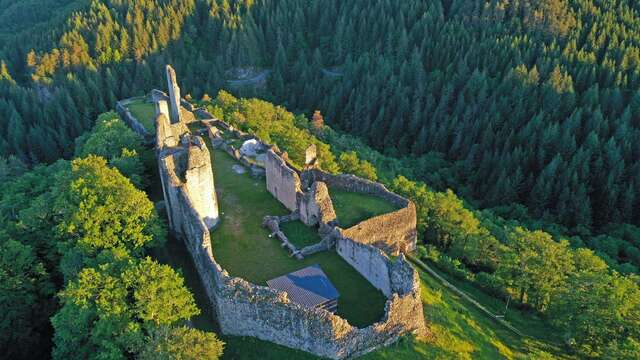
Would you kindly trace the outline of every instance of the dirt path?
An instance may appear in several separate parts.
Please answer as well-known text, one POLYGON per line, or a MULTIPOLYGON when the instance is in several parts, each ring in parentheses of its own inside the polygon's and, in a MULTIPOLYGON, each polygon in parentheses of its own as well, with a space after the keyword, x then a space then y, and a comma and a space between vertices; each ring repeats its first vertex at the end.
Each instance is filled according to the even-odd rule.
POLYGON ((518 335, 522 337, 526 336, 506 321, 497 315, 493 313, 470 296, 463 291, 459 289, 442 277, 434 270, 426 264, 420 260, 411 255, 407 255, 407 259, 408 259, 421 269, 428 273, 442 283, 446 287, 472 304, 487 315, 497 322, 501 324, 511 331, 518 335))
POLYGON ((270 70, 263 70, 260 72, 252 77, 247 79, 227 80, 228 83, 233 86, 238 86, 253 85, 258 84, 265 81, 267 76, 272 71, 270 70))

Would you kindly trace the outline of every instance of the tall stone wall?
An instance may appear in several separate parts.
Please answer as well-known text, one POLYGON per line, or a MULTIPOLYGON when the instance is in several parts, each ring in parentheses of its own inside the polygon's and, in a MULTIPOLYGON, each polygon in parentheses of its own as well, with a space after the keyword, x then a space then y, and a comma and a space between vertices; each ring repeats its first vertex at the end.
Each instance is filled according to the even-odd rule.
POLYGON ((180 89, 177 84, 176 75, 174 70, 170 65, 166 65, 166 74, 169 96, 170 123, 177 123, 181 121, 181 102, 180 89))
POLYGON ((338 254, 386 296, 390 297, 392 293, 388 262, 388 258, 383 255, 381 250, 377 248, 356 242, 348 238, 341 237, 336 242, 336 250, 338 254))
POLYGON ((266 179, 266 186, 268 191, 289 210, 294 211, 298 210, 298 196, 302 194, 300 178, 297 172, 286 164, 285 160, 270 149, 267 152, 265 161, 266 179))
POLYGON ((382 184, 346 174, 334 175, 324 172, 318 169, 311 169, 302 173, 302 186, 305 187, 314 182, 319 181, 326 183, 329 187, 354 192, 369 194, 379 197, 397 206, 398 210, 367 219, 345 230, 343 235, 359 243, 370 244, 387 252, 396 255, 402 252, 409 252, 415 250, 417 238, 417 220, 415 204, 409 200, 390 191, 382 184))
POLYGON ((187 192, 191 195, 192 205, 201 216, 209 229, 213 228, 219 222, 218 203, 214 183, 210 154, 206 146, 200 137, 196 136, 191 138, 188 144, 187 166, 185 170, 185 184, 187 192))
POLYGON ((203 140, 198 136, 192 136, 186 126, 182 123, 170 124, 169 120, 166 115, 166 106, 163 106, 164 101, 157 101, 156 106, 157 113, 156 122, 156 147, 159 165, 173 171, 161 173, 161 180, 165 197, 170 224, 172 228, 181 229, 182 214, 173 204, 177 201, 176 194, 180 188, 191 196, 191 205, 203 220, 208 228, 213 228, 219 221, 218 204, 214 184, 210 154, 203 140))

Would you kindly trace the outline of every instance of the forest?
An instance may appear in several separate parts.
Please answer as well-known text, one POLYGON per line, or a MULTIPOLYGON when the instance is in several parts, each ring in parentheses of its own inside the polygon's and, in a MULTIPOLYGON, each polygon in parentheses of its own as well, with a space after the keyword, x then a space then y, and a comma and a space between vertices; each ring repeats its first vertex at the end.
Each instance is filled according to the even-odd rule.
MULTIPOLYGON (((46 294, 33 294, 34 302, 60 291, 61 310, 54 316, 55 348, 67 342, 63 309, 71 309, 80 298, 79 289, 103 275, 133 292, 139 284, 129 283, 136 264, 142 262, 147 233, 134 244, 102 244, 99 250, 85 248, 93 239, 64 235, 64 221, 50 218, 51 193, 38 179, 53 176, 56 167, 71 166, 78 177, 115 168, 138 186, 144 186, 142 149, 99 153, 82 149, 88 135, 102 125, 94 119, 113 108, 116 100, 162 88, 164 64, 174 64, 184 89, 222 116, 233 107, 238 114, 251 105, 238 106, 224 88, 238 96, 262 98, 300 114, 291 124, 305 128, 324 143, 330 169, 376 178, 418 203, 421 246, 420 256, 499 297, 508 298, 552 320, 565 335, 569 348, 590 357, 637 352, 640 340, 638 278, 640 263, 640 162, 640 4, 627 0, 447 0, 437 1, 239 0, 30 0, 18 2, 0 1, 0 177, 6 182, 19 176, 22 189, 3 192, 3 222, 26 224, 17 215, 25 213, 50 222, 33 224, 33 239, 18 242, 7 224, 2 258, 14 260, 6 251, 20 251, 29 266, 25 270, 46 294), (35 235, 53 224, 65 246, 55 250, 35 235), (81 159, 94 154, 107 158, 111 168, 85 169, 81 159), (104 267, 104 274, 78 273, 84 263, 104 267), (127 249, 121 253, 101 256, 103 249, 127 249), (580 318, 585 307, 594 311, 580 318)), ((254 120, 242 126, 283 142, 283 128, 263 128, 254 120)), ((183 330, 164 319, 155 328, 136 331, 138 337, 183 330)), ((55 203, 68 208, 77 198, 70 194, 55 203)), ((57 305, 47 301, 40 309, 51 312, 57 305)), ((103 317, 99 308, 88 316, 103 317)), ((265 108, 256 104, 253 117, 265 108)), ((288 146, 301 148, 294 138, 288 146)))

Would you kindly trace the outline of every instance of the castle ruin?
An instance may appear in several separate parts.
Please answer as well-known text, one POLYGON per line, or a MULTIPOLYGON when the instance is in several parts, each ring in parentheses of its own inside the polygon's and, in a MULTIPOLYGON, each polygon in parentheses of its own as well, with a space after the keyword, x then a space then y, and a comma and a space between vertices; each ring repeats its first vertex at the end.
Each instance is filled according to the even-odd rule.
POLYGON ((268 144, 260 143, 268 150, 263 164, 247 161, 237 149, 228 146, 221 140, 217 127, 232 131, 232 127, 202 110, 196 110, 207 127, 206 133, 214 146, 223 146, 239 163, 265 176, 267 190, 292 213, 283 217, 267 216, 263 224, 276 233, 281 222, 297 219, 310 226, 317 226, 322 239, 319 243, 303 249, 288 248, 298 259, 319 251, 335 251, 387 297, 384 315, 378 322, 363 328, 354 327, 346 320, 324 309, 305 307, 290 300, 286 292, 251 283, 241 278, 229 275, 216 261, 211 244, 219 218, 210 154, 201 137, 190 133, 186 119, 194 119, 190 111, 182 108, 174 70, 167 66, 169 97, 154 89, 153 96, 156 106, 156 152, 170 227, 184 242, 193 259, 222 332, 229 335, 250 336, 333 359, 356 357, 391 343, 406 334, 426 335, 428 331, 423 314, 418 274, 404 257, 404 253, 413 250, 416 244, 416 222, 415 205, 410 201, 386 189, 383 185, 350 175, 332 175, 320 170, 315 147, 310 147, 306 153, 304 169, 300 170, 288 162, 287 154, 268 144), (339 227, 328 188, 336 188, 375 195, 395 204, 399 210, 365 220, 347 229, 339 227))
POLYGON ((179 123, 181 119, 181 102, 180 89, 177 83, 176 75, 174 69, 170 65, 166 65, 166 69, 170 107, 170 116, 169 121, 173 124, 179 123))

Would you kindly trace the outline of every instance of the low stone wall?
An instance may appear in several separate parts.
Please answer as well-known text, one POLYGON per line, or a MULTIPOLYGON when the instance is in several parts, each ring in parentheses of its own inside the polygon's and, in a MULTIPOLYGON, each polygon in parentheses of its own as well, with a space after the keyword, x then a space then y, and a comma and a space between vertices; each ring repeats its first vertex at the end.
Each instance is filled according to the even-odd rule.
POLYGON ((274 236, 282 242, 283 246, 287 248, 290 252, 292 256, 294 256, 299 260, 303 260, 303 254, 298 250, 296 246, 291 243, 286 235, 280 228, 281 219, 277 216, 266 216, 263 220, 263 226, 267 228, 272 232, 270 236, 274 236))
POLYGON ((126 106, 127 102, 126 100, 116 102, 116 110, 119 115, 128 126, 141 137, 144 139, 145 143, 150 144, 154 143, 154 138, 153 134, 149 133, 141 123, 134 117, 126 106))

